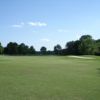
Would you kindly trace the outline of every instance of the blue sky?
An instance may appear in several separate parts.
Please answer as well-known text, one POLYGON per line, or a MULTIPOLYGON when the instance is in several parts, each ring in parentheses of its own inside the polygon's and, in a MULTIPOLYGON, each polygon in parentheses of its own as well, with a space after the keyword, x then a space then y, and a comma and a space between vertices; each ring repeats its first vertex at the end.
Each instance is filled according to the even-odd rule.
POLYGON ((23 42, 28 45, 32 45, 37 49, 35 50, 39 50, 41 46, 45 46, 49 49, 52 50, 55 44, 60 44, 64 49, 66 42, 79 39, 79 37, 85 34, 89 34, 93 36, 94 39, 96 39, 100 38, 100 0, 1 0, 0 3, 0 41, 4 47, 5 46, 6 46, 8 42, 12 41, 13 42, 21 43, 23 42))

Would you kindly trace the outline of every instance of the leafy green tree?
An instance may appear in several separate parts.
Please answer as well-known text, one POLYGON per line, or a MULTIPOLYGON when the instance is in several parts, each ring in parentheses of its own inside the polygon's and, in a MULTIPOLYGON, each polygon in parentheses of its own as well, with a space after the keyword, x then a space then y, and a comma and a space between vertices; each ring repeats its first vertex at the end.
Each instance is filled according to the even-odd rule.
POLYGON ((0 42, 0 54, 3 54, 3 50, 4 50, 0 42))
POLYGON ((14 42, 9 42, 11 43, 8 43, 6 48, 5 49, 5 53, 7 54, 14 55, 18 54, 18 44, 14 42))
POLYGON ((96 55, 100 55, 100 39, 99 39, 95 41, 95 53, 96 55))
POLYGON ((36 52, 33 46, 32 45, 29 49, 29 54, 35 54, 36 52))
POLYGON ((45 53, 48 55, 53 55, 54 54, 52 50, 51 52, 50 50, 45 53))
POLYGON ((80 37, 80 41, 83 41, 89 39, 87 40, 92 40, 92 36, 88 35, 84 35, 80 37))
POLYGON ((54 47, 54 54, 59 55, 61 54, 62 47, 58 44, 55 46, 54 47))
POLYGON ((21 43, 18 47, 18 51, 20 55, 25 55, 29 54, 29 47, 23 43, 21 43))
POLYGON ((66 44, 66 49, 68 54, 74 54, 74 48, 73 50, 74 46, 74 43, 76 42, 73 41, 71 41, 66 44))
POLYGON ((80 46, 80 40, 76 40, 74 43, 74 48, 73 46, 74 51, 73 51, 75 55, 80 55, 79 44, 80 46))
POLYGON ((83 35, 80 39, 80 45, 79 46, 80 54, 87 55, 89 55, 94 54, 95 44, 94 39, 93 41, 92 36, 88 35, 83 35))
POLYGON ((41 46, 40 52, 41 50, 41 54, 46 54, 47 48, 43 46, 42 48, 41 46))
POLYGON ((80 53, 79 54, 79 49, 80 41, 78 40, 76 41, 71 41, 66 44, 66 48, 67 54, 79 55, 80 53))

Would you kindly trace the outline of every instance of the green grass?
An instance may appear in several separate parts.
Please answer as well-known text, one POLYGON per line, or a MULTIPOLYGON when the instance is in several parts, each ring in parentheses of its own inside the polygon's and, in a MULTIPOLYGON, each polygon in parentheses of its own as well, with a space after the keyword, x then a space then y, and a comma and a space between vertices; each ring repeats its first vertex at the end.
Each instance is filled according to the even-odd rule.
POLYGON ((12 56, 0 56, 0 100, 100 100, 100 57, 96 57, 94 56, 95 59, 88 59, 90 60, 84 59, 70 58, 66 56, 57 57, 55 56, 29 56, 31 57, 25 56, 16 56, 18 57, 12 56))

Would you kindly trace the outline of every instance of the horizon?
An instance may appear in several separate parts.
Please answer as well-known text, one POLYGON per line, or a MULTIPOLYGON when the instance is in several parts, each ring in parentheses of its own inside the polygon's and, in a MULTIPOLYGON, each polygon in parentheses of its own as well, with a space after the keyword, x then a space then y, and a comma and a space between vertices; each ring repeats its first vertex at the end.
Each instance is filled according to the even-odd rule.
POLYGON ((19 0, 15 1, 11 0, 8 1, 4 0, 0 2, 0 11, 2 16, 0 16, 0 42, 1 42, 3 46, 5 46, 10 42, 17 42, 18 44, 23 43, 30 46, 33 45, 37 51, 40 50, 41 46, 43 46, 47 47, 48 50, 53 50, 53 47, 58 44, 59 44, 64 48, 66 43, 69 41, 75 40, 79 39, 82 35, 86 35, 87 34, 92 36, 94 40, 95 39, 99 39, 100 37, 99 29, 100 23, 100 1, 98 0, 75 0, 62 0, 56 1, 58 0, 53 0, 49 1, 45 0, 19 0))

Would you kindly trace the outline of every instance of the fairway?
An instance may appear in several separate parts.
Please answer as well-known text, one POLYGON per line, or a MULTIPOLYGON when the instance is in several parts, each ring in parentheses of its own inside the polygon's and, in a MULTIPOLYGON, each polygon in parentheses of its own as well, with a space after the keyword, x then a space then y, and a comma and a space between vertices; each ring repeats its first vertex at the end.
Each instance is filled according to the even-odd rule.
POLYGON ((93 56, 94 59, 85 59, 73 58, 65 56, 0 56, 0 100, 100 100, 100 57, 93 56))

